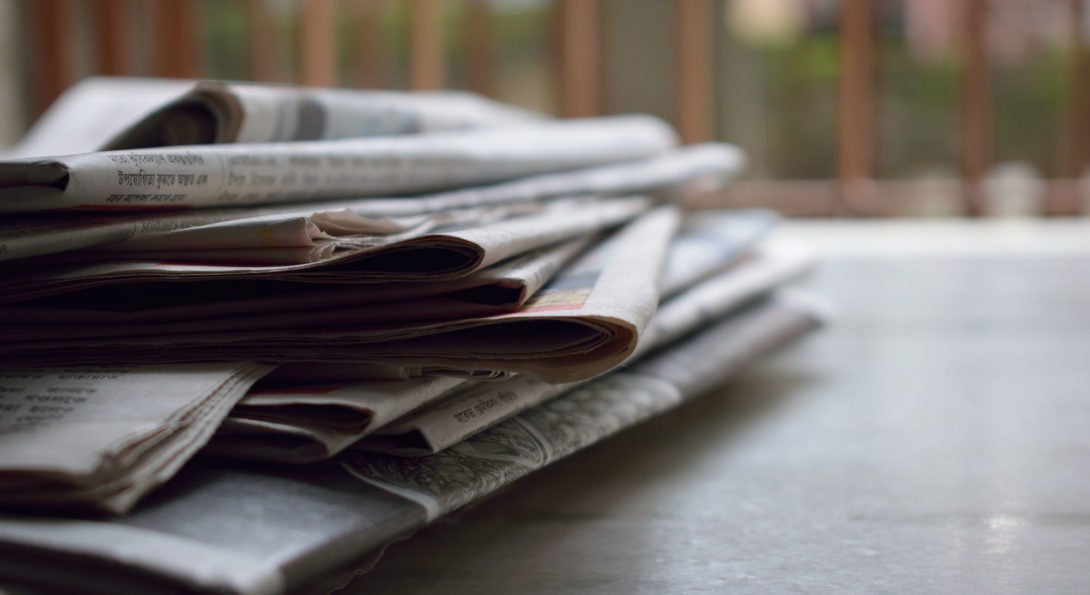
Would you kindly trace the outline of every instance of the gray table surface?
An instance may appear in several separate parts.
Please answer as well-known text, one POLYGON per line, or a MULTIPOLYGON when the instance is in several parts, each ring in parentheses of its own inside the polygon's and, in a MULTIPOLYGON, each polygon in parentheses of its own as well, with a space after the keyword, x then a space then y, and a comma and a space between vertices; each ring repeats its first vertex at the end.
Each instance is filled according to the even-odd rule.
POLYGON ((1090 226, 1080 222, 997 224, 911 223, 815 223, 787 225, 777 243, 812 248, 822 263, 810 286, 834 302, 839 315, 832 325, 750 371, 729 386, 535 474, 467 512, 390 547, 374 571, 352 582, 347 593, 406 593, 939 592, 1070 592, 1090 590, 1090 245, 1090 226))

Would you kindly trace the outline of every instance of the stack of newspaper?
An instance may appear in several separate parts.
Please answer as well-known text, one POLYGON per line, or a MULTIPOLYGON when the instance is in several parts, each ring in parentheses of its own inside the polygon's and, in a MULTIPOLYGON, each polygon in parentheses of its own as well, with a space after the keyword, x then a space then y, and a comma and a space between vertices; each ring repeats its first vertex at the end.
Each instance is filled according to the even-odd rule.
POLYGON ((107 589, 152 587, 268 594, 298 587, 352 566, 367 551, 485 495, 520 476, 717 386, 757 359, 818 325, 820 316, 813 300, 781 289, 807 271, 807 259, 760 249, 776 218, 768 212, 684 212, 688 199, 722 186, 743 164, 738 149, 717 143, 680 148, 670 127, 653 117, 631 116, 561 121, 459 93, 414 94, 94 78, 68 92, 0 165, 0 553, 0 577, 20 584, 87 589, 87 578, 109 570, 107 589), (81 559, 57 573, 60 560, 81 559))

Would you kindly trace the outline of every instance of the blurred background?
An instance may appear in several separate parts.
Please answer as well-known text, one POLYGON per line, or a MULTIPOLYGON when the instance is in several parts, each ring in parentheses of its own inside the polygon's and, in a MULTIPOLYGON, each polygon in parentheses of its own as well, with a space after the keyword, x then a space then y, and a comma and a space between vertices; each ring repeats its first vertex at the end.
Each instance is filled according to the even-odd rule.
POLYGON ((672 121, 686 142, 718 140, 740 144, 751 158, 744 180, 710 201, 731 206, 768 206, 800 216, 1047 216, 1084 214, 1090 210, 1090 77, 1087 44, 1090 17, 1081 0, 0 0, 0 129, 0 145, 11 144, 65 86, 93 74, 232 79, 364 88, 469 90, 521 106, 569 117, 646 111, 672 121))

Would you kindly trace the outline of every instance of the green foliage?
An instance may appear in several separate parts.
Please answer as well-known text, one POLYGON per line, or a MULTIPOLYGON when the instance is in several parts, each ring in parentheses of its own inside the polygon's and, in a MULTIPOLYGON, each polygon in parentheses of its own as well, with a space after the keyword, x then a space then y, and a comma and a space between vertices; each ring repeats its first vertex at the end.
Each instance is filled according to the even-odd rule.
POLYGON ((992 72, 994 156, 996 162, 1013 160, 1029 162, 1044 176, 1060 176, 1058 164, 1062 140, 1062 124, 1067 106, 1070 61, 1069 54, 1059 49, 1033 53, 1023 62, 998 67, 992 72))
POLYGON ((952 55, 939 56, 926 60, 913 56, 900 35, 887 32, 876 40, 875 82, 876 86, 875 125, 876 176, 882 178, 902 178, 942 172, 946 175, 955 175, 958 168, 959 83, 960 68, 952 55))
POLYGON ((830 178, 835 174, 836 148, 835 136, 836 126, 835 99, 838 55, 835 37, 830 34, 818 34, 799 39, 796 43, 766 46, 756 54, 765 70, 764 83, 765 116, 769 123, 768 151, 765 157, 772 174, 776 178, 798 179, 830 178))

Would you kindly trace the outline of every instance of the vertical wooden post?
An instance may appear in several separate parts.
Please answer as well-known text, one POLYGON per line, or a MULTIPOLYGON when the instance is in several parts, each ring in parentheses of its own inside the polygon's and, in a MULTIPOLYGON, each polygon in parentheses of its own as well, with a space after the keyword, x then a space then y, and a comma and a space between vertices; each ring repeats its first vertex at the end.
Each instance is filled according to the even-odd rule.
POLYGON ((677 126, 682 140, 686 143, 704 142, 711 138, 713 125, 712 90, 712 45, 710 24, 712 19, 709 0, 675 0, 675 5, 676 115, 677 126))
POLYGON ((1085 29, 1086 12, 1085 0, 1070 0, 1071 22, 1071 60, 1069 109, 1069 125, 1067 129, 1067 145, 1064 175, 1073 178, 1083 175, 1090 162, 1090 47, 1085 29))
POLYGON ((159 0, 153 4, 153 56, 154 74, 158 76, 185 78, 197 78, 202 70, 200 66, 201 60, 198 41, 198 3, 190 0, 159 0))
POLYGON ((36 0, 29 4, 30 30, 32 34, 31 54, 35 65, 32 84, 33 92, 33 117, 40 115, 65 88, 74 81, 74 59, 71 28, 73 23, 74 6, 72 0, 36 0))
POLYGON ((557 58, 560 98, 558 103, 560 115, 567 117, 586 117, 600 114, 602 109, 601 40, 601 0, 556 0, 556 24, 558 31, 554 37, 558 40, 557 58))
POLYGON ((268 5, 268 0, 246 0, 245 11, 247 19, 248 69, 250 78, 257 81, 276 82, 284 81, 286 60, 284 43, 278 23, 268 5))
POLYGON ((432 90, 442 88, 444 84, 444 64, 442 30, 442 0, 410 0, 409 7, 410 28, 409 41, 410 52, 409 77, 409 87, 414 90, 432 90))
POLYGON ((105 75, 122 75, 131 73, 131 52, 129 40, 132 30, 131 7, 126 0, 93 0, 92 9, 96 49, 95 60, 95 73, 105 75))
POLYGON ((363 88, 384 88, 389 86, 390 72, 388 65, 390 60, 389 37, 383 23, 383 15, 387 7, 385 0, 355 0, 351 5, 355 44, 354 51, 355 55, 354 84, 363 88))
POLYGON ((1071 48, 1070 83, 1066 136, 1062 142, 1064 148, 1061 163, 1060 175, 1067 179, 1060 187, 1052 213, 1066 215, 1078 214, 1083 210, 1082 179, 1090 162, 1090 50, 1085 29, 1086 8, 1084 0, 1070 0, 1070 44, 1071 48))
POLYGON ((874 117, 873 100, 872 56, 873 46, 872 9, 870 0, 842 0, 840 18, 840 68, 838 96, 838 181, 840 200, 846 209, 867 211, 873 209, 873 121, 874 117))
POLYGON ((991 116, 987 54, 985 34, 988 7, 987 0, 963 0, 963 49, 964 65, 961 84, 961 133, 962 171, 964 186, 964 209, 971 216, 979 216, 984 213, 985 201, 982 183, 991 159, 991 116))
POLYGON ((299 58, 299 80, 303 85, 329 87, 337 85, 337 67, 334 22, 336 10, 335 0, 305 0, 300 9, 299 58))
POLYGON ((465 59, 466 87, 470 90, 486 96, 494 94, 493 74, 495 66, 493 41, 492 14, 487 0, 466 0, 466 11, 465 59))

